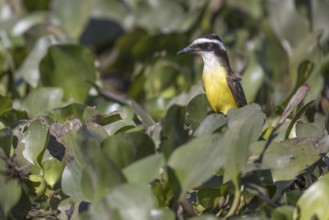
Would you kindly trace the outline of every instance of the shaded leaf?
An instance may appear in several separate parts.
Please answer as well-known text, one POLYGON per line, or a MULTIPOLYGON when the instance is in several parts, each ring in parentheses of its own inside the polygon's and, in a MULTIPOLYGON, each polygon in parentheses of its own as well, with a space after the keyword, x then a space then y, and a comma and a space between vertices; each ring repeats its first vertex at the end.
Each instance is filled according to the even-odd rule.
POLYGON ((186 111, 187 111, 186 120, 186 122, 193 128, 191 129, 196 129, 202 121, 206 116, 208 112, 209 103, 205 94, 201 94, 196 96, 188 103, 186 111))
POLYGON ((9 128, 2 128, 4 129, 0 129, 0 149, 1 147, 7 158, 9 158, 12 154, 14 149, 13 149, 12 145, 13 137, 13 133, 11 129, 9 128))
POLYGON ((184 107, 176 106, 171 106, 168 111, 165 118, 162 121, 161 146, 160 144, 160 146, 165 156, 165 158, 169 158, 170 155, 174 150, 176 148, 180 145, 186 142, 188 137, 188 132, 184 128, 185 119, 185 115, 186 111, 184 107))
POLYGON ((196 129, 193 134, 193 135, 198 136, 208 135, 214 132, 215 131, 228 123, 228 118, 223 115, 224 114, 212 113, 214 114, 207 115, 206 118, 203 119, 200 124, 196 129))
MULTIPOLYGON (((172 168, 176 175, 179 181, 182 188, 182 193, 183 193, 200 184, 212 176, 222 166, 224 162, 223 153, 221 145, 221 141, 218 137, 214 136, 208 136, 198 137, 181 146, 173 152, 168 161, 168 165, 172 168)), ((183 196, 181 193, 180 198, 183 196)))
POLYGON ((1 102, 0 109, 0 115, 8 111, 12 108, 12 100, 1 95, 0 96, 0 104, 1 102))
POLYGON ((151 138, 142 132, 129 132, 127 133, 122 133, 115 135, 109 137, 102 142, 102 147, 107 155, 119 168, 123 168, 136 161, 142 158, 150 155, 155 153, 155 149, 154 144, 151 138))

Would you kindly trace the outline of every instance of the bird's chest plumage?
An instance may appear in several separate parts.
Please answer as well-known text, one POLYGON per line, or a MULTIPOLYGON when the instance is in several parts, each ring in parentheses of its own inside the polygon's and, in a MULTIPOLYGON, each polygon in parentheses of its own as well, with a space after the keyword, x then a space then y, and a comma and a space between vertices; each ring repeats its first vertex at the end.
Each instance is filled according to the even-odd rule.
POLYGON ((228 110, 232 108, 237 108, 236 102, 233 96, 227 83, 227 72, 224 66, 218 65, 213 66, 205 66, 202 78, 203 82, 203 86, 205 90, 208 100, 212 108, 216 112, 222 112, 227 115, 228 110))

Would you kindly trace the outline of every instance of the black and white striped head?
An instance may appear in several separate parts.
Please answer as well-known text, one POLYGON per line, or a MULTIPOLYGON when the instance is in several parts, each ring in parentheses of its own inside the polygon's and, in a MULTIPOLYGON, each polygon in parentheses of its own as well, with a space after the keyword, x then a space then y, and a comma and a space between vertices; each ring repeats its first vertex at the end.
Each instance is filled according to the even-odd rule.
POLYGON ((229 62, 227 54, 226 49, 222 41, 217 35, 213 34, 207 34, 196 39, 187 47, 179 51, 177 54, 182 54, 193 53, 200 54, 202 57, 205 63, 209 60, 211 60, 215 59, 219 62, 225 65, 229 66, 229 62))

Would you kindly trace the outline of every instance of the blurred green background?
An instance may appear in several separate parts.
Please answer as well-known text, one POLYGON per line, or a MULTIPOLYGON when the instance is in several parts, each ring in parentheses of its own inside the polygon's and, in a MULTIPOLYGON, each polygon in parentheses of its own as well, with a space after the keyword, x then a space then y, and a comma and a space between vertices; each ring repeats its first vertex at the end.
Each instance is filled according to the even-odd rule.
POLYGON ((0 0, 0 211, 0 219, 109 219, 180 219, 189 217, 200 220, 237 215, 249 215, 248 219, 309 219, 316 215, 322 219, 328 219, 328 162, 329 65, 329 0, 48 0, 0 0), (242 83, 249 103, 256 103, 232 111, 227 116, 211 113, 200 82, 203 65, 202 58, 195 56, 176 56, 177 52, 198 37, 208 33, 215 33, 221 37, 227 49, 233 71, 242 76, 242 83), (311 89, 303 95, 299 91, 300 99, 292 98, 299 88, 306 89, 311 89))

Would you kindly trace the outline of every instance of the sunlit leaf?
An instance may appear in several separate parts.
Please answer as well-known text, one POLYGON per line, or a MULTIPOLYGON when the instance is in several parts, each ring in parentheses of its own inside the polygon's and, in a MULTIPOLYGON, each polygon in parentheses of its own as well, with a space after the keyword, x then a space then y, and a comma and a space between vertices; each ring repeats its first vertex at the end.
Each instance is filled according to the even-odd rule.
POLYGON ((329 207, 329 200, 327 196, 326 195, 328 194, 329 190, 329 175, 325 175, 325 176, 315 183, 308 188, 302 196, 298 202, 293 215, 294 219, 310 219, 314 218, 321 219, 328 219, 329 217, 329 210, 325 207, 329 207))
POLYGON ((28 96, 25 99, 23 103, 23 109, 27 111, 30 117, 35 117, 35 116, 44 114, 48 111, 58 107, 61 103, 62 97, 63 97, 63 93, 62 89, 58 88, 48 88, 42 87, 44 88, 39 88, 30 92, 28 96))
POLYGON ((40 64, 40 72, 42 84, 45 86, 55 87, 59 87, 63 89, 64 95, 65 100, 72 98, 76 101, 83 102, 86 100, 89 90, 91 86, 90 82, 94 82, 96 78, 96 70, 94 64, 94 56, 88 49, 81 46, 70 44, 64 45, 50 46, 45 56, 42 60, 40 64))
POLYGON ((25 132, 23 137, 22 142, 25 146, 25 148, 23 152, 23 154, 26 160, 35 165, 39 165, 41 164, 42 156, 46 148, 49 138, 49 127, 47 123, 42 119, 35 119, 37 120, 33 120, 25 132))
POLYGON ((129 182, 139 183, 143 183, 147 184, 160 173, 160 168, 164 166, 164 162, 165 162, 162 154, 157 154, 155 155, 151 155, 135 162, 131 164, 123 169, 123 172, 125 176, 129 182), (143 171, 148 170, 147 173, 143 171))

